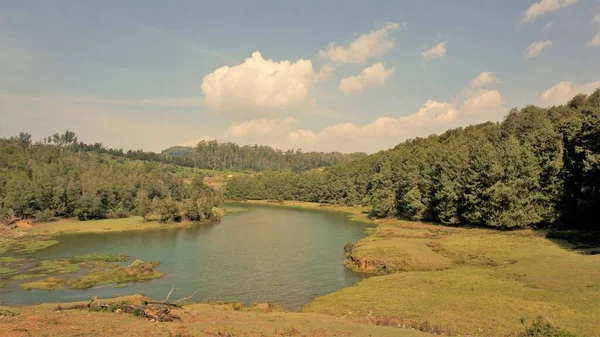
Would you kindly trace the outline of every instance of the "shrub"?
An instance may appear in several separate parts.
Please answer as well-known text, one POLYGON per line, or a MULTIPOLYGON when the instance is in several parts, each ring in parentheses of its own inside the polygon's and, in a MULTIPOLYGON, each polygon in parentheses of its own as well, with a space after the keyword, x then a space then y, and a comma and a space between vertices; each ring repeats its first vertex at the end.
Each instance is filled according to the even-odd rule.
POLYGON ((549 322, 540 316, 539 315, 528 327, 525 323, 525 319, 521 319, 521 322, 525 329, 525 330, 518 334, 519 337, 578 337, 572 333, 554 326, 549 322))

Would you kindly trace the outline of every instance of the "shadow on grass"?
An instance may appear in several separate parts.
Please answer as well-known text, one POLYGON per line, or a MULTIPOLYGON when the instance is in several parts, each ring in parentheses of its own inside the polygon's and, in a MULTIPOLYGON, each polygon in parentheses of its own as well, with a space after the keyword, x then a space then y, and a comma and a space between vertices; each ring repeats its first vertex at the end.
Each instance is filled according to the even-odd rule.
POLYGON ((600 231, 589 231, 567 230, 549 230, 545 237, 565 249, 576 251, 584 255, 595 255, 600 254, 600 231))

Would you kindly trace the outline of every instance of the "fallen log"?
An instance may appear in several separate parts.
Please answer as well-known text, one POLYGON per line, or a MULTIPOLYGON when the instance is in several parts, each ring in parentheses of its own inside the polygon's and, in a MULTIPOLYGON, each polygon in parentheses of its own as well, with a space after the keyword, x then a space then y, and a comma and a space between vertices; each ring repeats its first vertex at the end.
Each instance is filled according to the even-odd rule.
POLYGON ((173 286, 164 301, 158 301, 148 298, 144 298, 140 305, 136 305, 124 302, 116 303, 104 303, 100 301, 97 296, 93 297, 88 304, 77 304, 65 307, 58 306, 56 311, 68 310, 87 309, 91 311, 100 311, 132 314, 136 316, 144 317, 157 322, 166 322, 181 321, 180 317, 172 312, 170 308, 182 308, 182 303, 190 300, 196 293, 196 292, 189 296, 173 301, 169 301, 170 296, 178 290, 173 286))

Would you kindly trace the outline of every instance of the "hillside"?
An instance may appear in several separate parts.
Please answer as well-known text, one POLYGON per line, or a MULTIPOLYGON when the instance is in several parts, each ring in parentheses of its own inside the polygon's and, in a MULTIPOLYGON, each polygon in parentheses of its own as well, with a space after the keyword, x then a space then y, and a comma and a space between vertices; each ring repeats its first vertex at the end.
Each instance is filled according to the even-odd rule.
POLYGON ((117 219, 135 215, 142 216, 145 222, 151 218, 162 222, 211 220, 217 217, 211 209, 220 202, 220 194, 204 184, 200 171, 169 164, 147 162, 80 150, 74 133, 68 131, 64 134, 51 137, 44 143, 32 143, 30 135, 22 133, 18 136, 0 139, 0 220, 7 225, 22 220, 31 220, 35 222, 51 221, 60 218, 76 218, 84 220, 113 218, 117 219))
POLYGON ((250 199, 295 200, 371 207, 370 215, 375 218, 398 217, 409 220, 430 221, 453 225, 489 226, 503 229, 550 224, 599 230, 596 211, 600 204, 600 88, 590 96, 577 95, 566 104, 549 108, 528 106, 520 110, 514 109, 499 123, 487 123, 449 130, 443 134, 408 140, 391 149, 353 161, 336 165, 321 171, 311 171, 299 173, 266 173, 256 176, 242 176, 229 180, 225 194, 226 199, 250 199))

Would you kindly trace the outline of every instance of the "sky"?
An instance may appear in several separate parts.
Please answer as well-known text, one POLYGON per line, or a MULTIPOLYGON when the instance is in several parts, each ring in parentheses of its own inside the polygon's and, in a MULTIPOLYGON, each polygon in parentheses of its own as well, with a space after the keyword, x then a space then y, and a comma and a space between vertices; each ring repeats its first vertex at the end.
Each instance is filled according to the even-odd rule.
POLYGON ((564 103, 577 93, 590 93, 600 85, 600 0, 532 0, 308 1, 168 1, 0 0, 0 138, 28 132, 37 140, 67 129, 77 132, 80 141, 116 148, 158 151, 174 145, 195 145, 199 140, 208 139, 307 151, 376 152, 411 138, 421 137, 470 124, 501 120, 511 108, 532 104, 547 106, 564 103))

